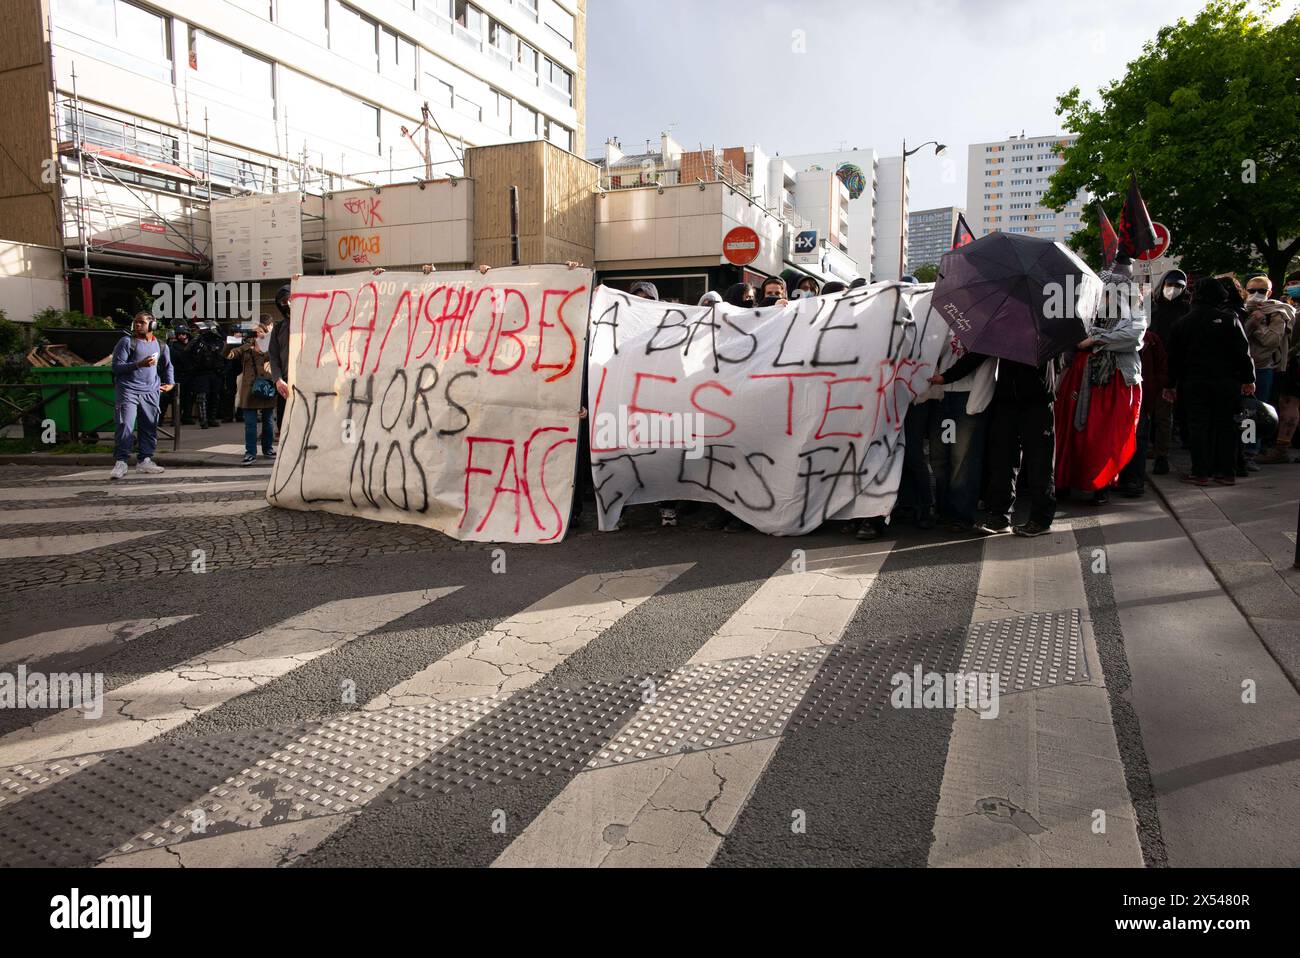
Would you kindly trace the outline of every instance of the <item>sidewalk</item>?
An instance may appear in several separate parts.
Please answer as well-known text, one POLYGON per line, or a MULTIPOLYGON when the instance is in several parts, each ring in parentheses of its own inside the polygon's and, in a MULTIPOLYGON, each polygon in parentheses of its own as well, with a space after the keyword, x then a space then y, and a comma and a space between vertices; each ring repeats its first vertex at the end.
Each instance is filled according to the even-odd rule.
POLYGON ((1300 569, 1294 566, 1296 554, 1297 511, 1300 506, 1300 465, 1267 465, 1231 487, 1218 486, 1198 487, 1183 483, 1178 478, 1190 466, 1185 452, 1172 455, 1170 474, 1149 479, 1214 575, 1295 686, 1300 689, 1300 569))
MULTIPOLYGON (((214 428, 202 429, 197 426, 181 426, 180 450, 174 451, 172 441, 159 438, 157 453, 158 462, 165 467, 238 466, 242 460, 244 448, 244 423, 224 423, 214 428)), ((58 454, 54 453, 14 453, 0 455, 0 464, 79 466, 112 466, 114 460, 111 453, 58 454)), ((101 440, 111 446, 113 439, 111 433, 101 433, 101 440)))

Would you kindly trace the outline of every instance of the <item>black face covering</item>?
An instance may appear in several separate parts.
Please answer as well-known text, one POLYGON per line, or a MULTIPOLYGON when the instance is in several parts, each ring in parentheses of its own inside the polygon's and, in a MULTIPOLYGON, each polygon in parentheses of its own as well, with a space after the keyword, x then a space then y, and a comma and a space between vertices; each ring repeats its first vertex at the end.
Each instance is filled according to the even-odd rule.
POLYGON ((289 305, 287 302, 277 301, 276 305, 283 318, 289 319, 290 313, 289 305))
POLYGON ((769 295, 763 298, 761 305, 764 307, 769 307, 775 305, 778 301, 778 297, 769 295))

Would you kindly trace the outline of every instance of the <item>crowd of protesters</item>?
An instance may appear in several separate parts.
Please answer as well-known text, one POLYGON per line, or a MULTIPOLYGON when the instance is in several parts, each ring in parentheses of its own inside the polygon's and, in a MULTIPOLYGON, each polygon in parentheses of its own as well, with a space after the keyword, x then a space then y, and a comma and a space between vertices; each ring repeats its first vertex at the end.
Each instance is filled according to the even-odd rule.
MULTIPOLYGON (((1128 257, 1121 256, 1100 276, 1103 286, 1098 316, 1073 350, 1036 366, 967 352, 955 336, 946 343, 928 390, 914 398, 904 423, 904 467, 894 519, 909 518, 923 530, 941 523, 949 531, 980 536, 1008 532, 1033 537, 1050 531, 1060 499, 1073 496, 1097 505, 1108 503, 1112 490, 1130 498, 1145 495, 1148 473, 1167 475, 1172 444, 1177 441, 1190 452, 1191 468, 1181 479, 1195 485, 1233 485, 1265 464, 1291 463, 1290 447, 1300 420, 1300 336, 1295 331, 1296 307, 1300 302, 1300 276, 1293 277, 1277 299, 1267 276, 1253 276, 1244 287, 1233 275, 1203 277, 1193 285, 1183 270, 1171 269, 1145 297, 1134 282, 1128 257), (1013 525, 1018 497, 1029 504, 1026 521, 1013 525)), ((832 294, 849 287, 804 277, 790 291, 779 277, 705 294, 699 305, 722 303, 745 308, 784 305, 790 298, 832 294)), ((861 540, 882 536, 890 519, 881 515, 846 524, 861 540)), ((708 506, 707 528, 739 531, 750 527, 716 506, 708 506)), ((675 526, 684 503, 659 503, 661 524, 675 526)), ((629 291, 635 296, 658 300, 654 284, 638 280, 629 291)))
MULTIPOLYGON (((1276 297, 1268 276, 1252 276, 1243 287, 1235 275, 1205 276, 1191 284, 1185 271, 1171 269, 1144 298, 1131 278, 1131 263, 1123 255, 1101 275, 1103 290, 1097 317, 1073 351, 1035 366, 968 352, 955 336, 945 344, 928 390, 915 397, 904 422, 904 465, 895 517, 908 516, 923 530, 942 522, 947 531, 983 536, 1005 532, 1034 537, 1050 530, 1060 497, 1074 495, 1104 505, 1113 489, 1130 498, 1144 495, 1149 458, 1154 475, 1167 474, 1174 441, 1190 450, 1191 468, 1181 479, 1196 486, 1230 485, 1266 465, 1291 462, 1290 448, 1300 421, 1300 336, 1294 327, 1300 295, 1300 273, 1276 297), (1027 521, 1013 525, 1018 496, 1028 502, 1027 521)), ((115 478, 123 476, 138 423, 141 471, 162 471, 153 460, 157 422, 178 383, 181 422, 207 428, 225 419, 245 422, 245 466, 256 461, 259 423, 262 455, 271 460, 290 389, 288 284, 276 296, 278 319, 267 315, 235 345, 228 344, 213 322, 177 327, 172 344, 155 343, 153 316, 139 313, 113 354, 118 396, 115 478)), ((867 283, 826 283, 804 276, 790 288, 780 276, 703 295, 699 303, 754 308, 786 305, 791 298, 835 294, 867 283)), ((717 506, 707 506, 707 528, 739 532, 751 527, 717 506)), ((861 540, 883 535, 890 517, 876 516, 845 524, 861 540)), ((579 518, 588 482, 581 449, 573 518, 579 518)), ((675 526, 684 503, 659 503, 661 525, 675 526)), ((659 301, 654 283, 637 280, 628 291, 634 296, 659 301)))

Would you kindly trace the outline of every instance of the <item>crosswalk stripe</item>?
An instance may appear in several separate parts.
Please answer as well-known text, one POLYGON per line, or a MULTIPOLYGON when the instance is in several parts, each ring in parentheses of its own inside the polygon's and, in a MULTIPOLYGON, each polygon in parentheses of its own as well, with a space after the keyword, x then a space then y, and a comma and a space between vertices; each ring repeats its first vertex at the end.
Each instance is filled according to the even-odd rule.
POLYGON ((379 709, 395 705, 408 707, 519 691, 538 681, 572 654, 694 565, 688 563, 614 573, 598 573, 580 578, 450 654, 366 704, 367 709, 379 709))
MULTIPOLYGON (((970 708, 958 709, 951 730, 929 860, 930 866, 1033 867, 1057 864, 1088 867, 1140 867, 1143 863, 1134 813, 1113 728, 1108 695, 1088 620, 1085 615, 1083 642, 1091 680, 1001 696, 997 716, 986 720, 970 708), (1093 832, 1098 808, 1105 812, 1105 832, 1093 832)), ((1037 539, 1004 536, 986 540, 973 622, 1071 607, 1088 609, 1074 532, 1060 527, 1037 539)))
POLYGON ((221 444, 208 447, 203 447, 197 451, 204 453, 223 454, 235 455, 241 454, 245 451, 245 447, 241 444, 235 443, 230 444, 221 444))
MULTIPOLYGON (((272 468, 271 464, 264 465, 260 459, 257 464, 246 467, 221 467, 167 468, 163 474, 146 476, 133 470, 123 479, 113 481, 113 485, 162 482, 183 478, 213 478, 261 476, 269 479, 272 468)), ((50 478, 46 481, 62 482, 88 480, 107 480, 110 469, 97 469, 82 471, 50 478)))
POLYGON ((0 498, 15 501, 46 501, 62 499, 74 499, 88 494, 107 497, 103 499, 95 499, 93 503, 109 502, 118 497, 131 497, 180 494, 206 494, 210 493, 265 490, 270 477, 259 480, 222 481, 203 483, 127 484, 117 483, 80 487, 0 489, 0 498))
POLYGON ((0 738, 0 767, 141 745, 238 696, 259 688, 315 659, 458 589, 454 586, 330 601, 261 631, 115 689, 104 696, 102 718, 88 722, 79 709, 67 709, 0 738))
POLYGON ((146 634, 191 619, 192 615, 153 618, 127 619, 47 631, 13 640, 0 644, 0 664, 30 663, 103 645, 127 643, 146 634))
MULTIPOLYGON (((498 857, 493 867, 656 866, 702 867, 709 863, 777 748, 777 738, 588 771, 576 776, 498 857), (611 843, 610 827, 619 829, 617 840, 611 843)), ((836 644, 875 581, 893 543, 808 550, 805 572, 795 572, 795 557, 763 584, 691 658, 687 665, 836 644)), ((657 705, 646 705, 631 720, 653 720, 657 705)), ((671 700, 674 683, 672 677, 660 688, 659 699, 671 700)))
POLYGON ((0 560, 22 558, 43 558, 73 555, 158 534, 165 530, 147 530, 134 532, 110 532, 0 539, 0 560))
POLYGON ((58 507, 39 509, 0 510, 0 526, 58 523, 95 522, 111 522, 166 519, 187 519, 239 515, 269 507, 263 498, 252 498, 245 500, 212 502, 204 501, 192 502, 186 501, 157 504, 127 505, 97 503, 71 507, 58 507))
MULTIPOLYGON (((510 701, 508 696, 534 684, 695 565, 686 563, 583 576, 526 608, 402 682, 366 702, 365 711, 396 707, 417 708, 486 696, 464 709, 452 706, 439 719, 441 742, 449 742, 510 701)), ((231 855, 244 855, 237 863, 244 866, 272 866, 282 861, 286 850, 284 842, 266 843, 254 837, 245 842, 212 844, 204 837, 185 842, 187 864, 214 866, 230 862, 231 855)), ((246 825, 250 806, 271 806, 266 797, 267 780, 222 794, 220 805, 246 825)), ((289 760, 290 754, 311 750, 315 740, 349 729, 356 713, 325 722, 323 727, 270 757, 260 765, 289 760)), ((396 779, 428 757, 420 751, 396 755, 384 750, 385 780, 396 779)), ((352 820, 350 815, 330 816, 335 824, 328 830, 300 828, 286 830, 286 840, 310 841, 313 848, 352 820)), ((292 764, 326 780, 336 769, 315 769, 297 753, 292 764)), ((382 794, 378 789, 361 794, 356 804, 363 805, 382 794)), ((352 766, 362 766, 362 758, 353 756, 352 766)), ((146 854, 148 850, 105 859, 146 854)), ((311 848, 294 848, 299 855, 311 848)), ((184 816, 179 808, 173 820, 184 816)))

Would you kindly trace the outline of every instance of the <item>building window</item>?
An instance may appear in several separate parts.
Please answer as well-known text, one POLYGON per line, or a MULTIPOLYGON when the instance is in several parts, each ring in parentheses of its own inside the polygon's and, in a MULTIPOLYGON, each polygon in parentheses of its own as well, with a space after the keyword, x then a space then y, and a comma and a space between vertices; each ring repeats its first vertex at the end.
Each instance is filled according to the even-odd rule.
POLYGON ((441 26, 445 31, 450 32, 453 24, 453 0, 415 0, 415 12, 423 18, 441 26))
POLYGON ((539 53, 534 47, 520 40, 518 44, 517 57, 518 71, 530 78, 532 82, 536 82, 539 64, 539 53))
POLYGON ((512 102, 511 96, 493 88, 490 93, 489 106, 489 115, 486 123, 492 128, 508 135, 511 133, 512 102))
POLYGON ((382 75, 398 83, 406 89, 416 89, 417 70, 416 65, 416 48, 414 43, 397 33, 383 27, 381 34, 380 70, 382 75))
POLYGON ((567 151, 571 151, 572 143, 572 132, 560 124, 552 120, 548 116, 545 120, 546 131, 545 138, 555 145, 567 151))
POLYGON ((551 0, 548 0, 545 21, 548 30, 562 41, 572 50, 574 42, 574 17, 551 0))
POLYGON ((482 123, 483 115, 482 106, 460 95, 456 95, 454 99, 454 109, 461 114, 482 123))
POLYGON ((512 5, 518 7, 526 13, 534 22, 538 21, 538 11, 537 0, 511 0, 512 5))
POLYGON ((328 0, 276 0, 276 22, 289 31, 322 46, 328 46, 327 15, 328 0))
POLYGON ((56 41, 70 49, 119 66, 138 74, 171 83, 173 79, 173 71, 168 18, 124 0, 54 0, 52 13, 57 32, 56 41))
POLYGON ((567 104, 572 106, 572 76, 567 70, 549 58, 544 58, 544 69, 543 78, 546 82, 546 90, 549 94, 567 104))
POLYGON ((329 28, 331 49, 357 64, 373 71, 378 71, 378 24, 373 20, 335 0, 331 0, 329 28))
POLYGON ((501 65, 508 69, 512 67, 516 57, 517 39, 511 31, 495 20, 489 20, 488 51, 489 55, 501 65))
POLYGON ((274 98, 271 62, 249 53, 241 48, 190 26, 188 33, 188 67, 196 81, 197 92, 219 102, 268 115, 273 114, 274 98))
POLYGON ((452 85, 426 72, 424 75, 423 92, 432 106, 441 106, 451 108, 454 104, 454 93, 452 85))
POLYGON ((512 136, 531 139, 537 137, 539 130, 539 114, 534 110, 520 102, 516 102, 513 107, 512 136))
POLYGON ((470 46, 481 50, 484 31, 484 16, 481 10, 465 0, 455 0, 453 18, 455 22, 455 34, 470 46))

